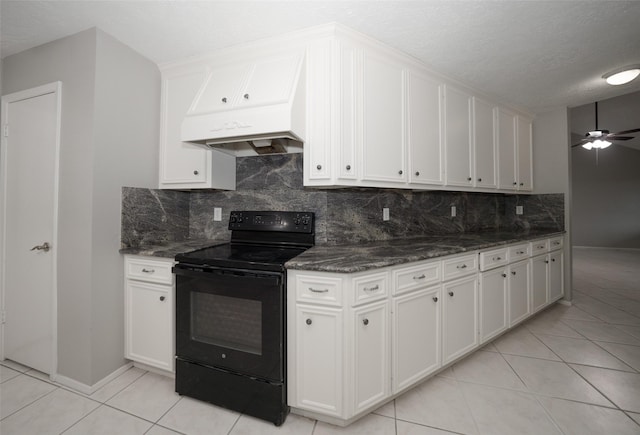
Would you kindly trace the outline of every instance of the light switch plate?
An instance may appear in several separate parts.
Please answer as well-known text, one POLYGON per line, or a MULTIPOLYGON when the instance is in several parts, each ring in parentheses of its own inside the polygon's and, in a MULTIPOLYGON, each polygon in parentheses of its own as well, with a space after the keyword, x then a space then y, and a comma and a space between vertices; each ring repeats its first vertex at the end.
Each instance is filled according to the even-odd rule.
POLYGON ((220 207, 214 207, 214 213, 213 220, 216 221, 221 221, 222 219, 222 208, 220 207))
POLYGON ((451 217, 456 217, 457 213, 457 211, 456 206, 451 206, 451 217))
POLYGON ((521 205, 517 205, 516 208, 516 215, 522 215, 523 213, 523 206, 521 205))
POLYGON ((389 208, 385 208, 387 207, 383 208, 383 221, 388 221, 390 218, 390 212, 389 208))

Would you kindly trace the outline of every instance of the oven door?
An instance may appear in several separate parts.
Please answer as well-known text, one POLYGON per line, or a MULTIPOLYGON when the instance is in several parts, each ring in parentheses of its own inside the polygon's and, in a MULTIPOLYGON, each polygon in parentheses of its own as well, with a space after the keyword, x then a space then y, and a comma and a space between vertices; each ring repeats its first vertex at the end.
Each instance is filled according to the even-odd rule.
POLYGON ((185 360, 224 369, 238 373, 274 381, 284 381, 284 273, 211 268, 177 264, 173 270, 176 275, 176 356, 185 360))

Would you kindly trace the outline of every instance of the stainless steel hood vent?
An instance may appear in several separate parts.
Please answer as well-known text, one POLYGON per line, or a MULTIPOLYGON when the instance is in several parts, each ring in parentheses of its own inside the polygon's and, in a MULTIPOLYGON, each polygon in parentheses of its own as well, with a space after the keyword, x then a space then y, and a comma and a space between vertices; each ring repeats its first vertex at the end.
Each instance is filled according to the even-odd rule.
POLYGON ((289 52, 248 63, 221 65, 212 65, 197 93, 182 123, 181 140, 223 150, 233 154, 268 154, 294 152, 299 152, 305 139, 305 81, 304 54, 300 52, 293 53, 289 52))

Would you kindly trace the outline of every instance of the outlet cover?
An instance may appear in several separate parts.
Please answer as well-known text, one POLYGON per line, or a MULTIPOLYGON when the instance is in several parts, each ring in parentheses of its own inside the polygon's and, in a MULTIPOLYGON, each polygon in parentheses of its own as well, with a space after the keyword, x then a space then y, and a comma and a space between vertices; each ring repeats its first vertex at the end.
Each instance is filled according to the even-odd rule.
POLYGON ((214 207, 214 213, 213 220, 216 221, 221 221, 222 219, 222 208, 218 207, 214 207))
POLYGON ((457 213, 457 211, 456 206, 451 206, 451 217, 456 217, 457 213))
POLYGON ((523 213, 523 206, 521 205, 517 205, 516 208, 516 215, 522 215, 523 213))
POLYGON ((383 221, 388 221, 390 218, 390 212, 389 208, 383 208, 383 221))

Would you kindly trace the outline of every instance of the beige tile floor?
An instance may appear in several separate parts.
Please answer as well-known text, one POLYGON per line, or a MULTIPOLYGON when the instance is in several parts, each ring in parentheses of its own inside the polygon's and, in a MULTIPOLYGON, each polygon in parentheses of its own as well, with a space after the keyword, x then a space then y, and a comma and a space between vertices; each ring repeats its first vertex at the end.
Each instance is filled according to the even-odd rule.
POLYGON ((556 305, 421 385, 347 428, 341 428, 293 415, 280 427, 175 394, 172 380, 134 367, 90 396, 84 396, 48 382, 42 374, 8 361, 0 362, 0 431, 1 435, 24 434, 199 434, 370 434, 420 435, 449 433, 480 434, 640 434, 640 251, 574 249, 574 306, 556 305))

